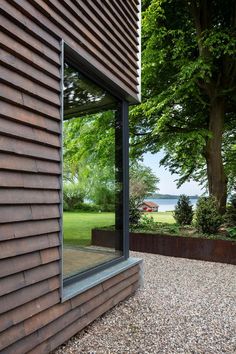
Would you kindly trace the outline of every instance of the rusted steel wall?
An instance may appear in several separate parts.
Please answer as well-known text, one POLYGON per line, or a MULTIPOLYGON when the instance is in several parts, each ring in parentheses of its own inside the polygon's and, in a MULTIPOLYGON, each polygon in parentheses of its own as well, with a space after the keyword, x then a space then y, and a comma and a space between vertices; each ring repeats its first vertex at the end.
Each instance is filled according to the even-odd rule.
POLYGON ((62 39, 100 72, 111 80, 124 92, 127 99, 134 102, 138 95, 138 0, 121 1, 105 0, 46 0, 0 0, 0 10, 1 47, 0 54, 0 293, 0 353, 45 353, 54 348, 120 300, 133 292, 137 285, 139 271, 137 267, 126 272, 124 282, 117 276, 113 285, 102 285, 61 305, 60 301, 59 259, 60 205, 60 95, 61 43, 62 39))
MULTIPOLYGON (((189 237, 180 237, 167 235, 144 233, 130 233, 130 250, 149 253, 158 254, 169 256, 201 260, 227 263, 232 264, 236 264, 236 242, 231 241, 206 239, 189 237)), ((111 247, 115 239, 114 231, 98 230, 93 230, 92 235, 92 244, 98 246, 111 247)))
POLYGON ((232 264, 236 264, 236 242, 231 241, 206 239, 189 237, 180 237, 168 235, 159 235, 136 233, 131 233, 130 238, 130 249, 136 251, 158 254, 169 256, 193 259, 216 262, 220 262, 232 264))

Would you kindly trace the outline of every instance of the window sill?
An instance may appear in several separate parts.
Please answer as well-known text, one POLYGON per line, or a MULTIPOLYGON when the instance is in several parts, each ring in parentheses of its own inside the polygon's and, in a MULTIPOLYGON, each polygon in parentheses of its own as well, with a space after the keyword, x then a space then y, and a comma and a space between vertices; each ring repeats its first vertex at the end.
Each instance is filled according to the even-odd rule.
POLYGON ((62 292, 62 296, 61 301, 64 302, 86 291, 95 286, 100 284, 105 281, 113 277, 134 266, 142 262, 142 260, 137 258, 129 258, 129 259, 122 261, 99 272, 95 274, 89 276, 85 278, 74 282, 63 287, 62 292))

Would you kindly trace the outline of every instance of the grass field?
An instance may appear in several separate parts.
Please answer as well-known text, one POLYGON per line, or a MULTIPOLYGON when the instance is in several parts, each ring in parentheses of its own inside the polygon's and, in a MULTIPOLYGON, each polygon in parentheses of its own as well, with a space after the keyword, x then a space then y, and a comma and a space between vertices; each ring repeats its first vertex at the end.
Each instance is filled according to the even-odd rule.
MULTIPOLYGON (((98 227, 102 227, 114 225, 114 213, 103 212, 101 213, 75 212, 63 212, 63 226, 64 240, 65 244, 74 244, 79 243, 79 245, 84 246, 89 245, 91 240, 91 229, 98 227)), ((171 224, 175 222, 171 212, 156 212, 152 213, 146 213, 146 215, 154 217, 154 221, 167 223, 171 224)))
POLYGON ((71 212, 63 212, 63 224, 64 242, 67 244, 71 244, 78 243, 79 239, 79 244, 85 246, 90 244, 91 236, 91 229, 98 227, 103 227, 107 226, 114 225, 114 213, 105 213, 71 212))
POLYGON ((173 212, 169 211, 165 211, 167 212, 160 212, 146 213, 146 215, 151 216, 152 216, 155 222, 161 222, 165 223, 174 224, 175 222, 175 220, 173 216, 173 212))

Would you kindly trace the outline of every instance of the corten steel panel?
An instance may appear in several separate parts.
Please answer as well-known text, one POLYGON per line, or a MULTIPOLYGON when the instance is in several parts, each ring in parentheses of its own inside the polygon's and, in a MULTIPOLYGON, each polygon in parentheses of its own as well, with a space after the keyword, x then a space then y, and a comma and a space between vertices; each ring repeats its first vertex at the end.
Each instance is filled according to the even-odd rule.
POLYGON ((139 233, 130 233, 130 249, 135 251, 144 252, 169 256, 193 259, 208 261, 236 264, 236 242, 223 240, 216 240, 188 237, 180 237, 168 235, 162 235, 139 233))
POLYGON ((140 4, 138 0, 121 1, 49 0, 0 0, 0 28, 1 34, 0 71, 0 240, 0 353, 47 353, 63 342, 117 303, 134 292, 139 282, 139 266, 134 267, 107 281, 61 304, 60 298, 60 242, 59 238, 60 224, 60 164, 61 118, 60 114, 61 74, 61 40, 81 55, 84 64, 89 63, 104 77, 108 78, 109 83, 122 97, 133 103, 138 100, 139 80, 138 73, 139 69, 138 8, 140 4))
MULTIPOLYGON (((141 252, 165 255, 168 256, 178 257, 201 260, 236 264, 236 242, 223 240, 216 240, 188 237, 180 237, 168 235, 140 233, 136 233, 130 232, 130 250, 141 252)), ((110 247, 114 244, 115 236, 114 231, 94 229, 92 232, 92 244, 97 246, 106 247, 110 247)))

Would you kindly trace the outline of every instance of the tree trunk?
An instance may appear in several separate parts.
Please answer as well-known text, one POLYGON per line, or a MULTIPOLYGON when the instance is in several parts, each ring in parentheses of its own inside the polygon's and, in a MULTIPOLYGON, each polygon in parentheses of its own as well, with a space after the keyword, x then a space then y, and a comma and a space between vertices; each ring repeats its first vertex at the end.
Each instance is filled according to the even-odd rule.
POLYGON ((208 139, 206 147, 207 173, 208 178, 209 194, 214 196, 216 198, 219 212, 222 214, 225 212, 227 196, 227 178, 225 174, 222 158, 222 137, 224 129, 225 107, 225 101, 223 97, 218 97, 211 100, 211 105, 209 117, 209 131, 211 132, 212 136, 208 139))

